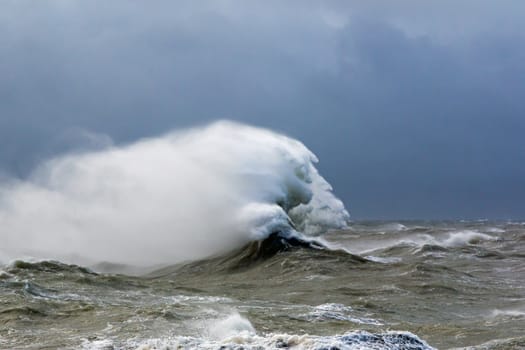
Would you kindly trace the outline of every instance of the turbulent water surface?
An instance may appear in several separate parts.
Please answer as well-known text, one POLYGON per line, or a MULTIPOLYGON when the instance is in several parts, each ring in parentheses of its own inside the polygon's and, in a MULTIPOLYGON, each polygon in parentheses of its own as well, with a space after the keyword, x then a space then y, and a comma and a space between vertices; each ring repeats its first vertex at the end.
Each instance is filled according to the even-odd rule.
POLYGON ((525 347, 525 222, 351 222, 344 206, 315 167, 318 158, 299 141, 265 130, 228 122, 219 122, 203 128, 181 131, 119 147, 62 156, 41 164, 28 179, 3 179, 0 188, 0 349, 261 349, 284 348, 305 349, 419 349, 471 347, 482 349, 511 349, 525 347))
POLYGON ((511 349, 525 347, 525 253, 525 224, 493 222, 356 222, 346 230, 334 231, 324 237, 331 249, 293 239, 286 239, 273 235, 261 242, 254 242, 236 251, 214 258, 170 266, 144 275, 131 277, 123 274, 96 273, 87 268, 50 261, 33 262, 15 261, 4 267, 0 275, 0 348, 86 348, 91 349, 240 348, 249 349, 294 347, 310 349, 426 349, 432 347, 443 349, 472 346, 477 349, 511 349))

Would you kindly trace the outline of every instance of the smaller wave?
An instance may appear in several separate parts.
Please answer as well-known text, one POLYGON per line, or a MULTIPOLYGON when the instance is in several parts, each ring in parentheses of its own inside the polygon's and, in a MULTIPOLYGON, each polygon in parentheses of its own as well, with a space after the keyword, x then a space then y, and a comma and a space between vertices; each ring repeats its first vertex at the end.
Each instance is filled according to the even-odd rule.
POLYGON ((274 232, 264 239, 252 242, 247 244, 243 247, 228 254, 192 262, 171 266, 157 270, 148 274, 150 277, 155 277, 173 274, 189 274, 193 276, 196 274, 212 274, 222 272, 238 271, 258 266, 259 264, 282 254, 289 253, 303 249, 315 253, 333 256, 339 256, 352 263, 365 263, 370 261, 360 256, 350 253, 346 250, 328 246, 319 237, 317 239, 305 236, 297 232, 274 232))
POLYGON ((379 234, 397 233, 399 232, 408 231, 409 229, 410 228, 405 225, 397 222, 390 222, 392 223, 387 223, 381 224, 378 226, 371 226, 373 227, 368 226, 366 227, 366 231, 370 231, 379 234))
POLYGON ((491 312, 490 317, 493 318, 525 318, 525 309, 508 309, 506 310, 496 309, 491 312))
POLYGON ((382 257, 370 255, 366 256, 365 257, 365 258, 373 262, 384 264, 393 264, 402 261, 402 259, 398 257, 382 257))
POLYGON ((59 272, 61 273, 66 272, 87 274, 96 275, 98 274, 87 268, 72 264, 66 264, 61 262, 49 260, 33 261, 19 260, 15 260, 8 265, 6 270, 10 273, 15 274, 22 272, 46 272, 55 273, 59 272))
MULTIPOLYGON (((410 254, 426 254, 442 257, 453 250, 471 247, 475 247, 481 249, 489 249, 487 243, 499 241, 498 234, 489 234, 475 230, 463 230, 441 231, 429 233, 422 233, 412 232, 410 229, 394 236, 381 236, 364 234, 356 239, 344 243, 345 248, 354 253, 364 256, 367 260, 382 263, 396 263, 400 261, 398 257, 410 254)), ((494 254, 498 253, 491 250, 489 253, 494 254)))
POLYGON ((252 336, 256 334, 255 329, 249 320, 243 317, 239 313, 234 313, 224 318, 214 321, 208 326, 208 334, 210 338, 218 340, 230 338, 235 337, 252 336))
POLYGON ((478 245, 485 241, 493 241, 497 239, 490 235, 473 230, 460 230, 456 231, 451 231, 441 235, 432 235, 428 234, 418 235, 414 238, 409 238, 406 240, 419 248, 429 245, 433 245, 437 247, 450 248, 462 247, 469 245, 478 245))
POLYGON ((484 231, 488 233, 503 233, 507 232, 503 229, 498 227, 490 227, 484 230, 484 231))
POLYGON ((477 231, 467 230, 460 231, 456 231, 448 233, 448 237, 440 242, 441 243, 448 247, 456 247, 463 246, 469 244, 477 244, 483 241, 488 241, 495 240, 495 238, 491 236, 477 231))
POLYGON ((465 219, 459 220, 459 222, 464 223, 485 223, 489 221, 490 220, 486 218, 482 218, 480 219, 465 219))
POLYGON ((387 224, 382 227, 384 230, 388 231, 392 231, 396 232, 400 231, 404 231, 408 230, 408 227, 400 223, 390 223, 392 224, 387 224))
POLYGON ((374 319, 357 315, 357 312, 352 308, 348 306, 342 304, 332 303, 327 303, 316 306, 311 312, 306 315, 308 320, 316 322, 323 321, 346 321, 354 323, 359 324, 382 325, 382 323, 374 319))

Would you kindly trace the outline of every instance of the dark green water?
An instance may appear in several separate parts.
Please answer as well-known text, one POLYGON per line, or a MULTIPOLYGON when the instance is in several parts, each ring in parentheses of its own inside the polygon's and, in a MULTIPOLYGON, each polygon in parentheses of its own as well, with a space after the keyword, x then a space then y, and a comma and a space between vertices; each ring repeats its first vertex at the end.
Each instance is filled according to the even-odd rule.
POLYGON ((434 348, 525 349, 525 224, 498 222, 360 222, 352 224, 348 230, 332 232, 323 237, 330 249, 316 249, 283 245, 268 249, 255 243, 225 256, 168 267, 140 276, 94 272, 90 269, 56 262, 12 262, 4 266, 0 275, 0 349, 7 349, 111 349, 234 348, 255 349, 288 347, 294 349, 416 349, 434 348))

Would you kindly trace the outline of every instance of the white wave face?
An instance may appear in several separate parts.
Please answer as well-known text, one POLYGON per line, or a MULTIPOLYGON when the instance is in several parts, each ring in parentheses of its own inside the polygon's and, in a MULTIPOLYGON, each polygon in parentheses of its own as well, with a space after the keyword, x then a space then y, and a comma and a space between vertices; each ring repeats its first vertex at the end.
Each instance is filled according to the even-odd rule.
POLYGON ((343 204, 332 194, 330 185, 320 176, 314 165, 318 159, 300 142, 268 130, 222 121, 206 127, 176 132, 121 147, 113 147, 96 152, 66 155, 45 162, 25 181, 13 179, 0 185, 0 256, 14 258, 26 256, 80 263, 105 261, 140 266, 165 264, 199 258, 229 250, 250 240, 262 238, 277 230, 292 231, 296 229, 308 235, 316 235, 330 229, 345 227, 348 216, 343 204))

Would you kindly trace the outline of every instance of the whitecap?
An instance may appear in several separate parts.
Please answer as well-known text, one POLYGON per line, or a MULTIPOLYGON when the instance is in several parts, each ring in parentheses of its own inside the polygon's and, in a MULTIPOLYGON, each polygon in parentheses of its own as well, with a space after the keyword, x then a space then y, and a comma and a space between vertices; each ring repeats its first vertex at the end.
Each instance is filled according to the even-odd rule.
POLYGON ((306 315, 306 318, 311 321, 329 321, 333 320, 340 321, 346 321, 354 323, 361 324, 381 325, 382 323, 374 319, 367 317, 363 317, 359 315, 351 307, 342 304, 334 303, 326 303, 314 307, 313 310, 306 315))
POLYGON ((477 244, 483 241, 495 240, 495 238, 491 236, 477 231, 468 230, 464 230, 460 231, 456 231, 448 233, 448 237, 441 241, 446 247, 456 247, 465 245, 470 244, 477 244))

